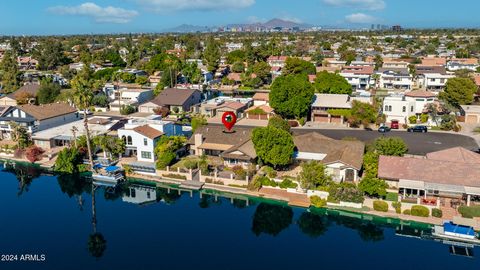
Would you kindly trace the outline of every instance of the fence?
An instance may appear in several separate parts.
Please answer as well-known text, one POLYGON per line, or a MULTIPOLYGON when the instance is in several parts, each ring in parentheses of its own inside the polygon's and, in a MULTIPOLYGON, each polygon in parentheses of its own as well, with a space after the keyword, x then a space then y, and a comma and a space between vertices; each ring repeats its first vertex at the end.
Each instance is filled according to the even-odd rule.
POLYGON ((186 172, 182 170, 179 168, 176 169, 178 170, 171 170, 170 167, 167 166, 166 170, 156 170, 156 175, 160 176, 160 177, 173 179, 180 180, 186 180, 190 181, 193 180, 193 173, 192 169, 190 169, 186 172))
POLYGON ((235 178, 235 174, 231 173, 229 178, 219 177, 216 171, 215 171, 213 175, 202 175, 201 170, 199 173, 199 180, 200 182, 216 184, 221 185, 225 185, 244 186, 248 185, 249 181, 249 178, 250 177, 246 176, 246 180, 236 180, 235 178))

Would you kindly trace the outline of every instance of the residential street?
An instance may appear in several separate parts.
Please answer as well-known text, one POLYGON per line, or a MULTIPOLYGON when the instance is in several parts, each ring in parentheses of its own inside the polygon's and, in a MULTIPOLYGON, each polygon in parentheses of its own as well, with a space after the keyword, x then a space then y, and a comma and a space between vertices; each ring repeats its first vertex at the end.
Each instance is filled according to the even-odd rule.
MULTIPOLYGON (((425 134, 421 133, 409 133, 405 131, 393 131, 386 134, 387 137, 391 137, 395 136, 400 137, 406 142, 409 148, 409 154, 418 155, 424 155, 427 153, 460 146, 470 150, 478 151, 479 147, 473 138, 464 135, 438 132, 429 132, 425 134)), ((336 130, 312 129, 296 128, 298 129, 293 129, 295 134, 303 134, 308 132, 315 131, 334 139, 341 139, 347 137, 354 137, 365 142, 372 141, 383 135, 376 130, 371 131, 361 130, 336 130)))
MULTIPOLYGON (((409 154, 416 155, 424 155, 427 153, 446 149, 454 147, 463 147, 470 150, 479 151, 479 146, 473 138, 464 135, 442 132, 429 132, 425 134, 421 133, 409 133, 405 131, 392 131, 384 135, 388 137, 401 137, 407 144, 409 148, 409 154)), ((354 137, 367 143, 370 142, 383 135, 376 130, 369 131, 361 129, 329 129, 307 128, 293 128, 293 134, 304 134, 310 132, 318 132, 334 139, 340 140, 346 137, 354 137)), ((209 123, 209 125, 215 125, 217 124, 209 123)), ((246 127, 243 124, 242 127, 246 127)))

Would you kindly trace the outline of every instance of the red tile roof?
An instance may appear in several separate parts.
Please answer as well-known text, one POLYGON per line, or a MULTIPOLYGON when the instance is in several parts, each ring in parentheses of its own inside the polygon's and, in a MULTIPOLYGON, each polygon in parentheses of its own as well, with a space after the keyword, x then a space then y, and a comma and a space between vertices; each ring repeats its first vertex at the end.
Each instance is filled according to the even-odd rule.
POLYGON ((164 133, 147 125, 143 125, 145 126, 140 126, 133 129, 136 132, 144 136, 153 140, 154 139, 159 137, 163 135, 164 133))

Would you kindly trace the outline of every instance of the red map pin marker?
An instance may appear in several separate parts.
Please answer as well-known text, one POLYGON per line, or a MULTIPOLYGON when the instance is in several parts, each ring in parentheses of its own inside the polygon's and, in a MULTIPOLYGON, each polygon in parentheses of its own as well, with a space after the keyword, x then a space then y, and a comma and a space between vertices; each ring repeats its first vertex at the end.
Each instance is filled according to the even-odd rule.
POLYGON ((232 129, 236 123, 237 119, 237 116, 232 112, 225 112, 222 117, 222 122, 229 132, 232 129))

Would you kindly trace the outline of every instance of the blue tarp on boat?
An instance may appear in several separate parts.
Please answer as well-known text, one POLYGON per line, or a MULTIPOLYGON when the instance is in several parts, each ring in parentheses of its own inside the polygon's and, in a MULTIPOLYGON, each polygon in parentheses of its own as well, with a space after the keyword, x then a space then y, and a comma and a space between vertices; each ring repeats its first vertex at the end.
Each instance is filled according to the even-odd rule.
POLYGON ((121 168, 117 166, 109 166, 105 168, 106 171, 110 173, 120 170, 121 168))
POLYGON ((473 228, 466 226, 458 225, 451 222, 445 222, 444 224, 444 228, 445 232, 455 233, 460 234, 471 236, 475 236, 475 232, 474 232, 473 228))
POLYGON ((93 169, 99 169, 103 167, 102 165, 97 163, 98 164, 94 164, 93 169))

